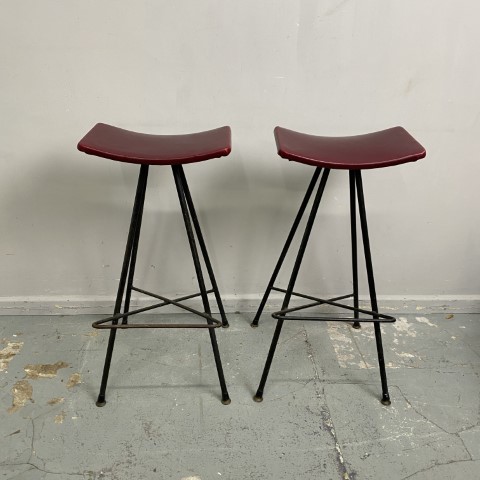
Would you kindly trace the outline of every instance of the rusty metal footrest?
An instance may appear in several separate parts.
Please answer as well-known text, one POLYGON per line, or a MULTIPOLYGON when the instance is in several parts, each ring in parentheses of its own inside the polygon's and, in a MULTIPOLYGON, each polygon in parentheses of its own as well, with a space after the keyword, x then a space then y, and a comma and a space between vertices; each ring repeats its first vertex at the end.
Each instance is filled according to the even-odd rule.
MULTIPOLYGON (((273 313, 272 317, 278 320, 323 321, 360 322, 377 323, 393 323, 397 320, 394 317, 376 312, 339 303, 336 301, 348 298, 353 298, 353 293, 330 299, 322 299, 308 295, 292 292, 292 295, 312 300, 312 303, 290 308, 287 308, 273 313), (325 304, 370 316, 373 318, 336 317, 326 316, 315 316, 287 315, 293 312, 302 310, 325 304)), ((274 290, 285 293, 287 290, 273 287, 272 290, 274 290)))

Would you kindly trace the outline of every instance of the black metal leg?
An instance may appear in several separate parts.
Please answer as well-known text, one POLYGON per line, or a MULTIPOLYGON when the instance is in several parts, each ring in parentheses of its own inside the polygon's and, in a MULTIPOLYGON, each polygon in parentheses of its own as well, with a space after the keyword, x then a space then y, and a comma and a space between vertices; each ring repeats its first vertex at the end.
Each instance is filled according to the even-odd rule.
POLYGON ((198 241, 209 277, 219 310, 220 315, 222 319, 222 326, 226 328, 229 326, 217 284, 207 250, 193 202, 189 189, 185 174, 182 166, 179 164, 179 172, 182 183, 186 201, 188 207, 198 241))
MULTIPOLYGON (((133 282, 135 271, 137 254, 141 228, 143 215, 144 204, 146 192, 146 187, 148 175, 148 165, 146 165, 147 169, 147 177, 145 180, 145 187, 143 190, 143 194, 140 200, 140 205, 138 217, 136 224, 131 257, 130 260, 129 270, 124 303, 124 313, 128 313, 130 309, 131 291, 132 293, 133 282)), ((122 324, 125 325, 128 323, 128 317, 124 317, 122 320, 122 324)))
MULTIPOLYGON (((359 210, 364 249, 371 306, 373 312, 378 312, 378 308, 376 294, 374 279, 372 262, 368 232, 365 206, 362 182, 361 172, 356 170, 355 174, 358 198, 359 210)), ((382 404, 387 405, 391 404, 388 388, 382 342, 380 324, 374 323, 376 343, 381 380, 382 388, 382 404)), ((373 318, 377 319, 379 315, 373 315, 373 318)))
MULTIPOLYGON (((303 258, 305 251, 315 219, 318 209, 328 178, 330 170, 325 168, 320 182, 305 229, 304 233, 290 279, 282 305, 282 311, 288 307, 291 297, 303 258)), ((277 324, 259 386, 253 400, 258 402, 262 402, 264 388, 268 375, 274 355, 283 324, 283 320, 278 320, 277 324)))
POLYGON ((252 327, 257 327, 259 322, 260 317, 273 287, 276 279, 286 256, 307 206, 321 171, 321 168, 316 168, 315 172, 307 189, 306 193, 288 236, 272 275, 259 307, 251 324, 252 327))
MULTIPOLYGON (((355 175, 354 171, 349 171, 350 197, 350 208, 351 230, 352 265, 353 296, 353 306, 357 309, 359 308, 358 285, 358 277, 357 242, 356 215, 356 202, 355 179, 355 175)), ((360 322, 356 321, 353 324, 353 328, 358 329, 362 328, 360 322)), ((359 312, 354 310, 354 317, 355 319, 359 318, 359 312)))
MULTIPOLYGON (((148 165, 141 165, 140 170, 134 204, 128 237, 116 300, 114 311, 114 315, 120 313, 124 293, 129 269, 135 266, 135 261, 132 262, 134 247, 136 242, 138 247, 138 237, 135 241, 137 226, 139 235, 139 220, 142 216, 148 173, 148 165)), ((96 404, 100 408, 106 404, 105 395, 109 372, 116 335, 116 329, 112 329, 110 332, 100 390, 96 404)), ((119 320, 113 320, 112 323, 116 325, 119 320)), ((133 280, 133 271, 131 274, 133 280)))
MULTIPOLYGON (((172 169, 179 199, 183 216, 188 238, 195 269, 202 299, 205 313, 210 314, 210 309, 207 292, 205 285, 202 271, 196 245, 185 193, 185 186, 182 180, 181 169, 180 165, 173 165, 172 169)), ((215 333, 213 328, 208 328, 217 370, 222 393, 222 403, 227 405, 231 402, 226 385, 215 333)), ((207 319, 208 324, 212 324, 211 320, 207 319)))
POLYGON ((262 375, 261 380, 256 393, 253 398, 255 402, 263 402, 263 393, 265 385, 273 359, 283 324, 284 320, 278 320, 266 361, 262 375))

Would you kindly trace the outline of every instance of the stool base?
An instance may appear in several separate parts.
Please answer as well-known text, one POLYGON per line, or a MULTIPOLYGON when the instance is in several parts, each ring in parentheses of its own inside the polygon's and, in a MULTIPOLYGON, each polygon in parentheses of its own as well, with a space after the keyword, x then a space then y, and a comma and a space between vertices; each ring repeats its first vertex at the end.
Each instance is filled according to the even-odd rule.
POLYGON ((393 317, 379 313, 378 309, 372 263, 361 174, 360 170, 349 170, 350 190, 350 210, 351 228, 353 293, 326 300, 294 292, 294 288, 309 238, 326 185, 330 170, 324 168, 306 225, 287 288, 285 289, 275 287, 275 282, 320 175, 322 168, 318 167, 315 171, 285 244, 253 321, 252 327, 258 326, 259 320, 271 291, 276 291, 284 293, 284 298, 281 310, 271 314, 278 321, 272 340, 258 389, 253 399, 258 402, 263 399, 263 392, 284 321, 288 320, 353 322, 352 328, 359 329, 364 322, 374 323, 375 335, 382 389, 382 403, 387 406, 391 403, 388 390, 380 327, 380 323, 392 323, 397 320, 393 317), (357 256, 357 238, 356 213, 357 199, 360 220, 367 274, 371 309, 367 310, 359 307, 357 256), (290 315, 294 312, 325 304, 348 310, 353 313, 353 317, 290 315), (305 305, 289 308, 289 304, 292 296, 301 297, 312 301, 305 305), (338 300, 353 298, 353 306, 338 303, 338 300))
POLYGON ((172 169, 193 261, 200 292, 174 299, 170 299, 160 295, 135 287, 133 282, 140 234, 148 175, 148 165, 141 165, 134 205, 114 311, 113 316, 94 322, 92 326, 99 329, 110 329, 110 334, 99 395, 96 404, 100 408, 106 404, 105 395, 116 335, 118 329, 126 330, 141 328, 178 328, 207 329, 209 333, 222 394, 221 400, 223 404, 228 405, 231 401, 228 394, 214 328, 228 327, 228 323, 198 220, 183 169, 181 165, 173 165, 172 169), (204 319, 207 322, 182 324, 129 323, 129 317, 167 305, 173 305, 189 312, 204 319), (130 310, 131 295, 133 291, 155 298, 161 301, 152 305, 134 310, 130 310), (208 297, 209 293, 214 293, 222 320, 218 320, 212 316, 208 297), (202 297, 203 311, 197 310, 183 304, 182 302, 197 297, 202 297), (207 289, 205 284, 197 246, 197 241, 211 284, 211 288, 207 289))

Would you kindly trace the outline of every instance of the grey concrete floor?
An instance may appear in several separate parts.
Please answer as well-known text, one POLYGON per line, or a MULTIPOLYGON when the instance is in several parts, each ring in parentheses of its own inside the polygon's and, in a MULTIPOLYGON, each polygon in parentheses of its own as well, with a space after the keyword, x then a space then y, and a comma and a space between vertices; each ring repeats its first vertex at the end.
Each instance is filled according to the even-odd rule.
MULTIPOLYGON (((140 330, 122 331, 118 334, 107 395, 107 405, 101 409, 95 406, 108 333, 91 329, 92 316, 0 317, 0 479, 172 479, 176 480, 285 479, 449 479, 480 478, 479 374, 480 370, 480 315, 402 316, 396 324, 382 327, 392 402, 388 408, 379 402, 380 384, 372 326, 365 325, 359 332, 344 324, 286 322, 261 404, 252 401, 274 329, 274 320, 265 314, 258 329, 250 329, 251 314, 233 314, 229 316, 231 328, 216 330, 232 403, 226 407, 220 403, 220 392, 207 331, 140 330)), ((175 322, 188 318, 175 315, 175 322)))

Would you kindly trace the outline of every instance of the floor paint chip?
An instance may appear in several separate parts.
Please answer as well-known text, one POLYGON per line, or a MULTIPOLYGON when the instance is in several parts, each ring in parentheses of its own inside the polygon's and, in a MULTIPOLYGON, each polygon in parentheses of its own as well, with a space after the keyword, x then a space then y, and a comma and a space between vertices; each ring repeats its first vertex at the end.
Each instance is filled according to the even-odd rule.
POLYGON ((32 398, 33 394, 33 388, 31 384, 26 380, 21 380, 16 382, 12 388, 12 393, 13 397, 12 406, 7 410, 10 414, 14 413, 26 405, 27 401, 34 402, 32 398))
POLYGON ((22 342, 7 342, 7 346, 0 351, 0 372, 6 370, 10 362, 20 350, 24 343, 22 342))
POLYGON ((32 379, 45 378, 54 378, 57 374, 59 369, 66 368, 70 365, 62 361, 60 361, 53 364, 29 364, 24 367, 26 374, 26 378, 32 379))
POLYGON ((70 376, 66 386, 67 386, 68 389, 72 388, 81 383, 81 376, 79 373, 75 373, 70 376))

